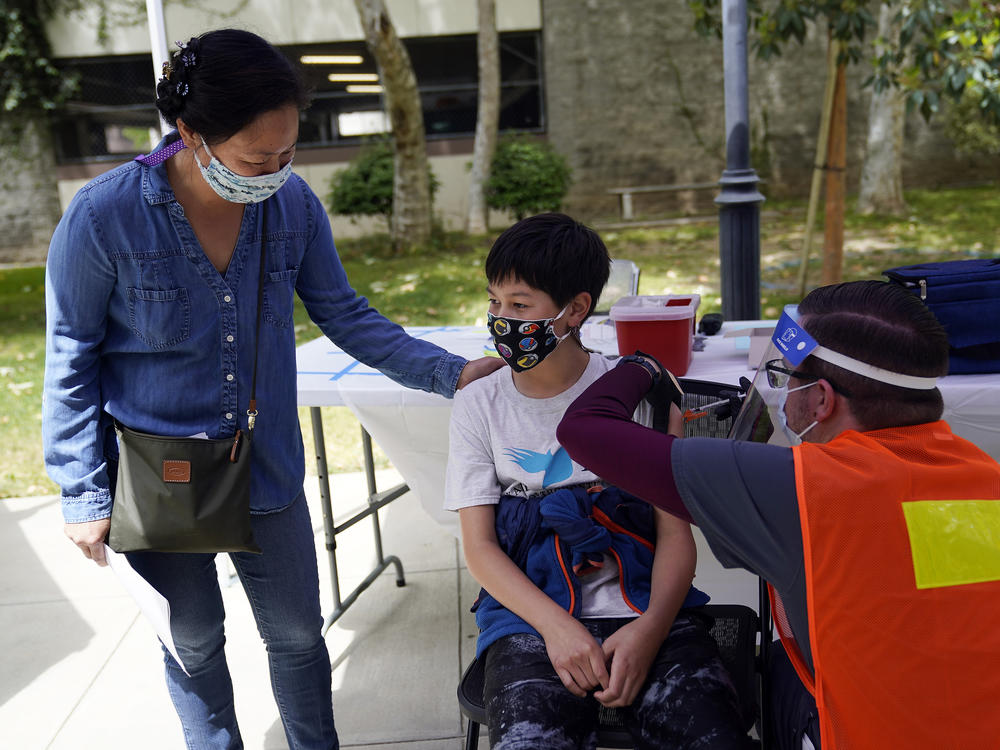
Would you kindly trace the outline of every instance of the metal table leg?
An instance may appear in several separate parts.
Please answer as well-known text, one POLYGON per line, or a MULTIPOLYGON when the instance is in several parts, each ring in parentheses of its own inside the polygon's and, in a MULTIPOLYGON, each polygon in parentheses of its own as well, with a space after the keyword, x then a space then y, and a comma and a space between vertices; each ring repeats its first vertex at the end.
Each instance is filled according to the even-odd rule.
POLYGON ((371 436, 361 427, 363 455, 368 490, 367 507, 339 525, 334 525, 325 443, 323 432, 320 407, 309 407, 315 447, 317 470, 324 525, 325 544, 328 555, 334 604, 334 610, 325 617, 322 633, 326 633, 330 627, 354 602, 358 597, 390 564, 396 567, 396 586, 405 586, 405 580, 402 563, 395 555, 384 557, 378 510, 408 491, 408 485, 401 483, 387 490, 378 491, 375 478, 371 436), (341 597, 336 550, 336 536, 369 515, 372 519, 376 558, 376 564, 370 572, 345 598, 341 597))

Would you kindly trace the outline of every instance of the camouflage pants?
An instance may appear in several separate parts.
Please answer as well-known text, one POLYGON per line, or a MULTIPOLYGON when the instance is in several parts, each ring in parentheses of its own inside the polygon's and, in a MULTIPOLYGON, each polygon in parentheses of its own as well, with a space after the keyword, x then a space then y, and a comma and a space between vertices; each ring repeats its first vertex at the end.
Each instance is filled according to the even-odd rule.
MULTIPOLYGON (((737 698, 730 678, 719 658, 716 645, 709 633, 709 618, 689 610, 682 610, 660 649, 643 686, 632 705, 622 709, 625 725, 634 737, 637 749, 725 750, 748 747, 748 738, 741 726, 737 698)), ((486 651, 484 700, 488 716, 490 746, 496 750, 522 750, 541 748, 548 750, 590 750, 596 747, 596 722, 600 705, 593 697, 579 698, 564 688, 549 660, 543 640, 534 635, 518 634, 501 638, 486 651)), ((581 621, 600 643, 629 620, 595 619, 581 621)))

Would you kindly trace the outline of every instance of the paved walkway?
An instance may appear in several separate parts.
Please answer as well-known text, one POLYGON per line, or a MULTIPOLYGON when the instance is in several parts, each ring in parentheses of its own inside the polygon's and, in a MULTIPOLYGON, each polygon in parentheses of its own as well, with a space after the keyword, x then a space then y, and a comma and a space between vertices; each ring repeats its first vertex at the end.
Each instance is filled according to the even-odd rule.
MULTIPOLYGON (((0 744, 3 750, 183 749, 180 727, 164 686, 159 648, 152 631, 110 571, 90 563, 64 538, 57 497, 0 500, 0 744)), ((465 733, 454 693, 463 667, 473 655, 475 626, 468 609, 478 590, 463 567, 459 542, 422 511, 414 497, 406 495, 381 511, 385 551, 402 559, 408 585, 398 589, 391 569, 382 575, 329 631, 327 638, 333 664, 334 708, 342 745, 370 750, 459 750, 465 733)), ((247 750, 275 750, 287 748, 269 685, 266 658, 241 587, 236 583, 223 589, 227 612, 227 653, 235 684, 237 711, 247 750)), ((372 556, 371 523, 363 521, 337 538, 343 596, 366 575, 372 556)), ((344 517, 363 502, 364 476, 344 473, 332 477, 336 516, 344 517)), ((324 612, 332 607, 326 553, 321 553, 320 575, 324 612)), ((315 491, 309 493, 318 548, 323 549, 322 519, 315 491)), ((379 473, 380 489, 399 479, 394 472, 379 473)))
MULTIPOLYGON (((0 750, 173 750, 183 748, 180 728, 163 683, 160 650, 152 631, 110 571, 86 560, 63 536, 58 497, 0 500, 0 750)), ((459 542, 425 513, 409 493, 381 511, 385 553, 398 555, 403 563, 408 585, 398 589, 390 567, 326 634, 332 661, 335 716, 343 747, 371 750, 460 750, 465 730, 454 693, 463 668, 473 657, 476 627, 469 609, 479 589, 465 569, 459 542)), ((270 689, 265 654, 239 583, 222 589, 227 611, 227 653, 235 687, 236 705, 247 750, 283 750, 287 747, 270 689)), ((756 580, 747 574, 722 571, 696 531, 699 547, 698 586, 711 593, 716 601, 755 604, 756 580)), ((367 574, 373 557, 370 522, 362 521, 337 538, 343 597, 367 574)), ((362 474, 333 475, 334 518, 344 519, 362 504, 366 490, 362 474)), ((322 521, 315 478, 307 477, 306 485, 318 549, 323 550, 322 521)), ((325 613, 333 607, 326 554, 320 551, 321 596, 325 613)), ((380 489, 399 481, 394 470, 378 473, 380 489)))

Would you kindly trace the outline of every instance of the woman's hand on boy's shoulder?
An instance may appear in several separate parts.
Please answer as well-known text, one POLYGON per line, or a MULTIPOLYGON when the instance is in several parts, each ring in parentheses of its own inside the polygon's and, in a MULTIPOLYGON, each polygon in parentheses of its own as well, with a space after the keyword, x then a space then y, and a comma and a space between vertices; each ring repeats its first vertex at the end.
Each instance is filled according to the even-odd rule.
POLYGON ((491 357, 485 356, 474 360, 470 360, 463 368, 458 379, 456 390, 460 390, 468 384, 497 370, 506 365, 504 361, 497 357, 491 357))

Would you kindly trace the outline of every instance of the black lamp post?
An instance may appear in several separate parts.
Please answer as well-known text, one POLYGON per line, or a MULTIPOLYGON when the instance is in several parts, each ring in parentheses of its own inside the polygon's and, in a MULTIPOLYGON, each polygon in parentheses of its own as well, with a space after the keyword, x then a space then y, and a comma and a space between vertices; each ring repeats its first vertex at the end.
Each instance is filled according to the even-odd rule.
POLYGON ((720 179, 721 191, 714 201, 720 206, 719 227, 722 314, 727 319, 760 319, 760 272, 759 205, 765 198, 757 189, 758 177, 750 163, 747 56, 747 23, 746 0, 722 0, 726 145, 726 167, 720 179))

